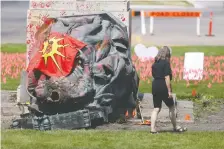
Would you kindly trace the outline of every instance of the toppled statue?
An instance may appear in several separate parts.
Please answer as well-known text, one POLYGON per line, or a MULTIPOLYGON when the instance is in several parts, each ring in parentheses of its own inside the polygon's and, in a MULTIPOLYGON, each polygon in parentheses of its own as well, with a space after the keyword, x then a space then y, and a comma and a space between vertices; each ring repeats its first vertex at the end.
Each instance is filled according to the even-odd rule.
MULTIPOLYGON (((101 13, 101 14, 77 16, 60 17, 47 19, 35 35, 36 39, 40 44, 33 53, 27 69, 28 77, 28 83, 27 90, 31 96, 29 109, 36 118, 32 117, 32 124, 36 120, 47 116, 45 123, 48 121, 55 121, 56 117, 48 117, 74 112, 81 110, 88 110, 91 121, 98 118, 103 118, 104 122, 113 121, 119 118, 120 115, 125 113, 126 109, 132 109, 136 108, 139 79, 136 71, 131 59, 129 40, 127 28, 124 24, 108 13, 101 13)), ((52 125, 56 125, 56 122, 51 122, 52 125)), ((66 119, 65 115, 60 117, 66 119)), ((39 124, 37 129, 40 129, 39 124)))

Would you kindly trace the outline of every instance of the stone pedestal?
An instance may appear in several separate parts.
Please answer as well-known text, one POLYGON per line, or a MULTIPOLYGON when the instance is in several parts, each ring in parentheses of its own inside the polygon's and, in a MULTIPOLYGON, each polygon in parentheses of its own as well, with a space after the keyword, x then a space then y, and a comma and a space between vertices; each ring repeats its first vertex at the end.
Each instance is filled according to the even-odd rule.
POLYGON ((31 0, 30 3, 30 7, 27 13, 27 51, 28 55, 27 60, 27 64, 29 61, 29 55, 34 48, 35 50, 35 38, 34 36, 37 30, 43 23, 43 22, 46 18, 50 18, 66 16, 73 16, 91 14, 96 14, 108 12, 118 19, 122 24, 126 26, 129 34, 130 41, 129 45, 131 46, 131 28, 130 24, 131 24, 130 2, 127 0, 95 0, 97 1, 89 0, 63 0, 59 1, 53 0, 31 0))
POLYGON ((66 0, 57 1, 47 0, 41 1, 31 0, 30 3, 30 9, 34 9, 51 10, 64 10, 83 11, 89 11, 87 12, 96 11, 104 11, 108 12, 115 11, 122 11, 124 12, 129 11, 130 7, 130 2, 128 1, 117 0, 117 1, 112 0, 110 1, 99 1, 101 0, 91 1, 87 0, 87 1, 66 0))

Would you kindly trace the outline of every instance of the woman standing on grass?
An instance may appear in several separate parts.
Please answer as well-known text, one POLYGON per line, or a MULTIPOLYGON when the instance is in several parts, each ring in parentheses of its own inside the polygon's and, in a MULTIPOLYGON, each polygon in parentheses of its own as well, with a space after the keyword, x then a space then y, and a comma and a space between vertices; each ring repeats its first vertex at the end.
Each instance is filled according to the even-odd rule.
POLYGON ((162 101, 168 106, 169 110, 169 115, 175 132, 176 131, 181 132, 185 130, 185 129, 181 127, 176 125, 176 121, 175 106, 172 96, 171 79, 172 81, 172 71, 170 65, 171 51, 169 47, 165 46, 159 50, 159 51, 156 57, 155 56, 155 61, 153 65, 152 66, 152 75, 154 79, 152 85, 153 102, 154 106, 151 117, 151 133, 158 133, 156 130, 155 125, 157 118, 159 112, 160 112, 162 105, 162 101))

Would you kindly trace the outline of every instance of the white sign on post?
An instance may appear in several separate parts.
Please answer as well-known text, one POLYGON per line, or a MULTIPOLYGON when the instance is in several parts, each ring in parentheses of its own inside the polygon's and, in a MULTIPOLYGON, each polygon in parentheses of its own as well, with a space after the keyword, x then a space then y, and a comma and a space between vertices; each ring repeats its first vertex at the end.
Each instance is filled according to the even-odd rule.
POLYGON ((204 58, 204 53, 200 52, 187 52, 189 53, 185 53, 184 66, 183 79, 188 80, 202 80, 203 76, 203 72, 204 58))

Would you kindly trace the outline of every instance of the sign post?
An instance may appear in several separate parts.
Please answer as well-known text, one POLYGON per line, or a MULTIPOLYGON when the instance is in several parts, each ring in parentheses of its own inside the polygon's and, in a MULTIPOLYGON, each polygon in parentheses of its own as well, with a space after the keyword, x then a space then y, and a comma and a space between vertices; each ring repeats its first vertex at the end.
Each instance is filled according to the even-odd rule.
POLYGON ((150 34, 153 35, 153 30, 154 18, 152 15, 150 18, 150 34))
POLYGON ((197 21, 196 30, 197 36, 200 36, 200 17, 197 17, 197 21))
POLYGON ((143 11, 142 10, 140 16, 141 14, 141 31, 144 36, 146 34, 146 30, 145 19, 145 12, 143 11))

